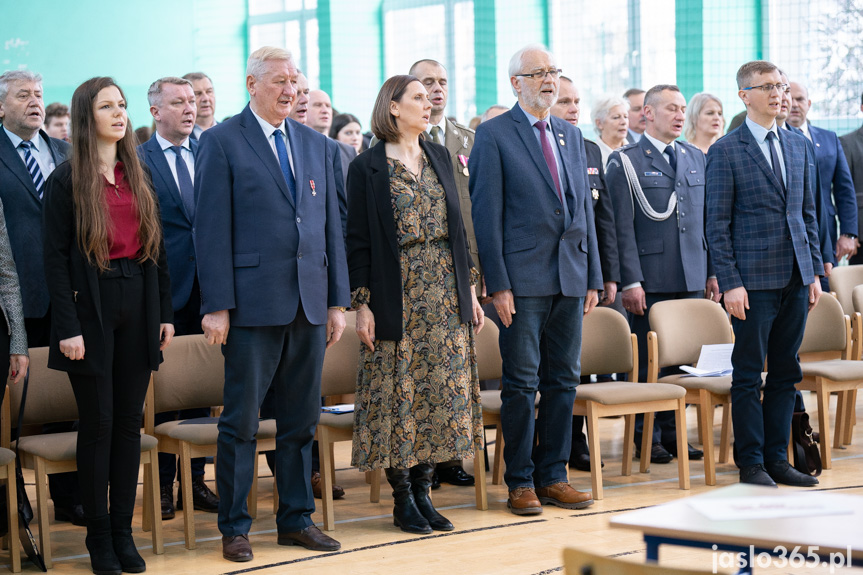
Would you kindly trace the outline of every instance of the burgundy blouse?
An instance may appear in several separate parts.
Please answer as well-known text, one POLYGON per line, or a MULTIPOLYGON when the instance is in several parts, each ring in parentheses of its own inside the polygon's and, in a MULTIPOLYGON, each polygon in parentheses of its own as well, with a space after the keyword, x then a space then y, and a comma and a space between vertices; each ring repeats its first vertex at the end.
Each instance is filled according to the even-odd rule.
POLYGON ((117 162, 114 171, 115 184, 112 184, 104 177, 106 203, 108 208, 109 226, 108 232, 109 250, 109 259, 128 258, 133 259, 137 257, 140 251, 141 247, 138 237, 139 223, 136 203, 131 189, 125 177, 123 162, 117 162))

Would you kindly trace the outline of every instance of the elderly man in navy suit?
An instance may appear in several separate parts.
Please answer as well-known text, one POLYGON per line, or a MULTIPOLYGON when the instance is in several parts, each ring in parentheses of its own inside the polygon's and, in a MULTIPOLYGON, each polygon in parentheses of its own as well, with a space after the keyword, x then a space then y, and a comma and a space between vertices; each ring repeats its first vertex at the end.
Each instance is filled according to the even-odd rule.
MULTIPOLYGON (((681 134, 685 118, 686 100, 676 85, 657 85, 648 90, 644 98, 645 133, 638 143, 628 145, 610 156, 606 176, 614 207, 619 248, 623 307, 629 312, 632 331, 637 335, 640 371, 639 380, 645 381, 647 369, 647 335, 650 330, 649 311, 654 303, 675 299, 710 297, 718 302, 720 297, 716 279, 712 275, 704 234, 705 164, 703 152, 688 143, 675 141, 681 134)), ((653 463, 668 463, 676 453, 676 435, 673 411, 656 414, 650 458, 653 463)), ((641 444, 643 417, 638 416, 635 429, 637 451, 641 444)), ((703 452, 689 447, 689 459, 701 459, 703 452)))
MULTIPOLYGON (((139 156, 149 168, 154 189, 159 199, 162 225, 171 283, 176 335, 202 334, 200 309, 201 302, 196 270, 193 230, 195 203, 194 191, 195 157, 199 143, 191 137, 196 117, 196 99, 192 83, 188 80, 177 77, 164 77, 152 83, 147 95, 156 130, 152 138, 138 147, 139 156)), ((163 520, 175 517, 173 497, 173 482, 177 472, 176 455, 160 452, 159 459, 161 510, 163 520)), ((193 458, 191 472, 194 509, 215 513, 218 508, 218 498, 204 482, 205 458, 193 458)), ((209 416, 209 408, 196 408, 172 412, 156 414, 155 425, 178 419, 191 419, 209 416)), ((178 496, 177 507, 181 509, 182 497, 178 496)))
POLYGON ((603 288, 583 140, 580 130, 548 112, 558 96, 560 73, 553 55, 540 45, 530 45, 516 52, 509 64, 510 81, 518 102, 510 111, 479 125, 469 163, 473 221, 488 291, 502 323, 500 342, 503 364, 501 417, 505 442, 506 482, 509 489, 508 507, 518 516, 542 513, 542 502, 576 510, 593 503, 590 495, 576 491, 568 484, 566 467, 571 447, 572 407, 579 378, 582 317, 597 304, 597 292, 603 288), (534 422, 534 405, 537 389, 541 394, 538 418, 534 422), (535 430, 539 441, 532 457, 535 430), (544 376, 539 379, 541 360, 544 376))
POLYGON ((744 124, 712 145, 707 158, 707 241, 726 308, 731 315, 736 340, 732 357, 732 416, 741 482, 775 487, 777 483, 801 486, 817 485, 818 480, 795 470, 786 460, 796 383, 802 378, 797 354, 801 343, 808 310, 816 305, 821 294, 820 276, 824 273, 818 237, 818 226, 805 137, 793 132, 778 129, 776 118, 781 108, 782 92, 787 88, 777 67, 770 62, 754 61, 743 65, 737 72, 738 93, 748 112, 744 124), (767 358, 767 376, 761 402, 762 369, 767 358))
POLYGON ((248 59, 246 83, 251 103, 237 116, 202 133, 196 172, 196 249, 201 290, 204 335, 210 344, 222 344, 225 358, 225 408, 219 422, 217 485, 220 498, 219 519, 224 558, 235 562, 253 559, 248 536, 252 521, 245 503, 252 483, 259 409, 269 387, 273 385, 276 422, 276 478, 280 501, 276 518, 279 545, 301 545, 312 550, 335 551, 341 545, 321 532, 310 519, 315 507, 310 483, 312 442, 320 411, 320 383, 325 349, 340 338, 345 326, 344 311, 349 304, 349 285, 335 174, 339 151, 334 141, 288 118, 296 93, 297 71, 292 55, 281 48, 264 47, 252 53, 248 59))

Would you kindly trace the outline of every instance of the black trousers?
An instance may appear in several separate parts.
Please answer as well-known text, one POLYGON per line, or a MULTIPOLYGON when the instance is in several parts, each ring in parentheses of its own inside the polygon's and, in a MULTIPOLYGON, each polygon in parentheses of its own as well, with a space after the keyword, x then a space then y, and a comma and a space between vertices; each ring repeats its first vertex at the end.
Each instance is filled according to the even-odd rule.
POLYGON ((130 260, 114 260, 122 264, 123 275, 116 277, 101 276, 99 282, 106 361, 102 376, 69 374, 79 411, 79 430, 77 448, 77 461, 82 504, 85 516, 91 520, 107 516, 109 509, 108 495, 110 486, 110 512, 119 516, 131 516, 134 509, 140 460, 140 430, 143 406, 150 375, 147 347, 144 282, 144 276, 140 267, 130 260))

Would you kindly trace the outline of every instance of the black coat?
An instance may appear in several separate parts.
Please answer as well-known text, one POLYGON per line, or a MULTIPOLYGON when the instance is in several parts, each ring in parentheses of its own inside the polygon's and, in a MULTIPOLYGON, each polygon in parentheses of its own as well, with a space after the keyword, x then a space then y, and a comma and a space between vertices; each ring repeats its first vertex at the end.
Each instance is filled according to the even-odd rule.
MULTIPOLYGON (((43 220, 44 262, 51 303, 51 332, 48 368, 84 375, 102 375, 106 364, 98 270, 88 262, 78 245, 75 228, 75 216, 72 198, 71 164, 67 162, 57 168, 47 180, 44 191, 43 220), (86 355, 83 360, 70 360, 60 352, 59 341, 83 334, 86 355)), ((158 265, 149 260, 144 264, 145 300, 149 349, 147 350, 150 369, 157 370, 162 358, 160 350, 160 324, 173 322, 170 283, 163 241, 159 248, 158 265)))
MULTIPOLYGON (((403 292, 401 267, 391 195, 390 180, 384 143, 379 143, 355 159, 349 166, 347 181, 348 205, 347 238, 347 253, 351 288, 368 287, 371 294, 370 308, 375 318, 375 338, 381 340, 399 341, 402 337, 403 317, 403 292)), ((446 199, 449 240, 453 258, 460 315, 463 322, 470 322, 473 316, 470 277, 470 269, 473 263, 468 251, 466 235, 460 211, 458 195, 449 154, 446 147, 420 139, 420 145, 425 152, 445 191, 446 199)))

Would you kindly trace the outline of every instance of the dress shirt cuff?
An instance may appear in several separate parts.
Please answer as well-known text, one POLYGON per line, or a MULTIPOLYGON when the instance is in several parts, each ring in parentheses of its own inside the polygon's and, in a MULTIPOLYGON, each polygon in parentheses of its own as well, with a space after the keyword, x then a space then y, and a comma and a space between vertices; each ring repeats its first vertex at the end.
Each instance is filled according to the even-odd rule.
POLYGON ((637 287, 641 287, 641 283, 639 282, 634 282, 636 283, 629 284, 623 287, 621 291, 626 291, 637 287))

